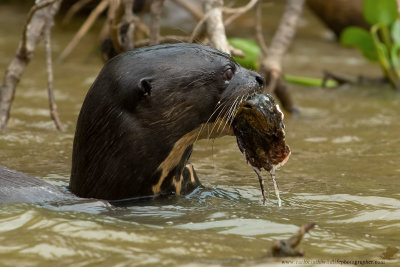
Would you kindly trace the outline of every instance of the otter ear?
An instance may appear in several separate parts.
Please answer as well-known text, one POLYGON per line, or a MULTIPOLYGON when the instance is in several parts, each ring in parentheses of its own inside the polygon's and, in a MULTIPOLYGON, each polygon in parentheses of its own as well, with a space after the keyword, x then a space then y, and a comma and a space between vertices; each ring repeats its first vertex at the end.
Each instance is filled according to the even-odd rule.
POLYGON ((143 96, 150 96, 151 94, 152 84, 151 86, 152 79, 150 78, 142 78, 139 82, 138 87, 140 91, 143 96))

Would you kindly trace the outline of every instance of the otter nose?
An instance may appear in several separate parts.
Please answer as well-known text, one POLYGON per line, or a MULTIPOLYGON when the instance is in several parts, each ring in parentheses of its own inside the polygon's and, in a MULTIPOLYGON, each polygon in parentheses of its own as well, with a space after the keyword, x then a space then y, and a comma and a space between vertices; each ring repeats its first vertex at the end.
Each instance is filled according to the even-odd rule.
POLYGON ((255 78, 261 88, 262 86, 263 88, 265 80, 264 79, 260 74, 256 73, 255 76, 255 78))

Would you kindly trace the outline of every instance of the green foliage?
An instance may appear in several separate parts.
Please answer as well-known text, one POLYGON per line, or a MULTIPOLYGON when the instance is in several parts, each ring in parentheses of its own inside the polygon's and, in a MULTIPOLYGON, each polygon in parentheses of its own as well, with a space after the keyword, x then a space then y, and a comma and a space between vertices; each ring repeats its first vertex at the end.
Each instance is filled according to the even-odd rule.
POLYGON ((258 69, 258 63, 261 52, 259 47, 256 42, 252 40, 243 38, 231 38, 227 41, 229 41, 230 45, 244 52, 245 56, 246 57, 234 57, 235 60, 241 65, 246 68, 254 70, 258 69))
POLYGON ((397 5, 396 0, 364 0, 363 9, 364 18, 365 18, 367 22, 371 24, 371 25, 380 24, 388 26, 392 24, 396 21, 398 15, 397 10, 397 5))
POLYGON ((354 47, 360 50, 364 57, 372 61, 377 61, 380 65, 385 76, 390 81, 394 88, 400 90, 400 63, 399 59, 400 47, 400 23, 398 20, 398 12, 396 0, 364 0, 363 13, 365 19, 372 25, 369 32, 359 27, 349 27, 344 30, 341 36, 341 44, 354 47))
POLYGON ((394 42, 398 45, 400 45, 400 21, 398 20, 396 20, 394 24, 392 26, 391 32, 391 36, 394 42))
POLYGON ((372 61, 378 61, 378 57, 374 46, 374 42, 372 37, 370 33, 364 29, 357 27, 348 27, 342 32, 341 37, 341 44, 348 46, 353 46, 360 50, 365 57, 372 61))
MULTIPOLYGON (((314 78, 298 76, 290 75, 285 75, 284 77, 285 81, 291 83, 299 85, 308 86, 323 86, 323 80, 318 78, 314 78)), ((327 80, 324 85, 324 87, 330 88, 337 87, 339 86, 338 82, 337 82, 333 80, 327 80)))

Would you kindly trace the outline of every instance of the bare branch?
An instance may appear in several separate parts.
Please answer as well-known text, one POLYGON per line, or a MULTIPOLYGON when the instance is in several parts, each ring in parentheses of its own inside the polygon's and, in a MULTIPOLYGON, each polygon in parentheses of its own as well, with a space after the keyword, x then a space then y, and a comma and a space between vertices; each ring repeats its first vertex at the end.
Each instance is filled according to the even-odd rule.
POLYGON ((46 17, 54 17, 58 10, 62 0, 52 0, 48 1, 44 0, 39 2, 34 6, 33 6, 28 14, 26 22, 23 30, 21 39, 15 56, 8 67, 3 80, 3 83, 0 88, 0 131, 6 127, 9 117, 12 102, 14 98, 16 88, 23 74, 26 67, 29 63, 33 56, 34 51, 43 34, 46 23, 46 17))
POLYGON ((150 7, 151 13, 151 17, 150 38, 150 45, 154 45, 159 44, 160 34, 160 19, 163 6, 164 0, 152 0, 151 9, 150 7))
POLYGON ((141 19, 137 16, 133 16, 133 18, 134 22, 138 29, 140 31, 146 35, 148 38, 150 35, 150 30, 147 26, 147 25, 143 23, 141 19))
POLYGON ((212 13, 206 13, 203 17, 197 24, 194 29, 189 40, 190 43, 194 42, 195 39, 199 36, 201 31, 202 31, 204 24, 208 19, 209 17, 212 13))
MULTIPOLYGON (((285 10, 277 30, 273 38, 267 54, 264 53, 260 66, 260 71, 267 82, 267 85, 264 90, 265 93, 271 93, 275 92, 277 96, 280 100, 285 110, 293 113, 297 112, 297 108, 294 105, 294 103, 289 93, 288 88, 281 76, 282 68, 282 60, 295 35, 297 23, 303 8, 305 0, 288 0, 286 6, 285 10)), ((264 43, 259 39, 259 43, 264 43)), ((261 13, 257 16, 261 17, 261 13)), ((257 24, 261 24, 260 20, 257 24)), ((258 35, 259 35, 261 35, 260 30, 258 35)), ((260 36, 257 38, 261 39, 260 36)))
POLYGON ((121 25, 123 17, 124 10, 123 6, 119 0, 111 0, 109 9, 110 13, 110 19, 109 17, 110 25, 110 30, 109 34, 114 48, 117 53, 120 53, 124 51, 121 45, 120 30, 121 25))
POLYGON ((217 49, 230 54, 231 50, 231 47, 228 42, 225 32, 225 28, 223 23, 222 14, 223 0, 204 0, 204 9, 207 15, 206 26, 207 24, 207 34, 210 40, 211 46, 217 49))
POLYGON ((99 37, 100 40, 103 40, 109 37, 111 29, 112 23, 113 23, 116 11, 120 4, 120 0, 111 0, 107 11, 107 17, 100 32, 99 37))
POLYGON ((301 14, 304 4, 305 0, 288 0, 286 6, 285 10, 277 30, 272 40, 267 57, 264 59, 262 64, 278 74, 279 75, 281 71, 281 67, 282 59, 293 39, 296 31, 297 24, 301 14))
POLYGON ((226 19, 224 23, 225 27, 226 27, 239 17, 250 10, 259 2, 262 2, 258 0, 250 0, 247 5, 244 6, 239 8, 223 8, 223 10, 222 10, 224 13, 233 14, 233 15, 226 19))
MULTIPOLYGON (((170 36, 166 36, 160 37, 159 42, 159 44, 172 43, 186 43, 190 41, 189 38, 190 37, 182 36, 168 35, 170 36)), ((144 40, 141 40, 135 43, 135 47, 138 48, 138 47, 142 47, 150 45, 150 40, 148 39, 144 40)))
POLYGON ((102 0, 91 13, 87 19, 73 38, 67 46, 62 52, 59 57, 57 61, 61 61, 65 60, 80 41, 85 34, 87 33, 94 23, 100 14, 109 6, 110 2, 110 0, 102 0))
POLYGON ((265 42, 262 27, 262 1, 260 1, 257 3, 256 12, 256 36, 257 42, 260 48, 261 48, 262 56, 263 57, 265 57, 267 55, 268 51, 268 49, 265 42))
POLYGON ((203 12, 194 6, 189 2, 186 0, 172 0, 174 3, 180 6, 186 10, 194 16, 197 20, 201 20, 204 16, 203 12))
POLYGON ((33 17, 37 11, 46 7, 52 4, 58 0, 46 0, 40 2, 31 8, 31 9, 28 14, 26 22, 23 28, 22 38, 21 40, 22 44, 18 54, 22 57, 26 57, 27 51, 27 34, 28 28, 33 18, 33 17))
POLYGON ((46 60, 47 67, 48 83, 48 93, 49 103, 50 115, 55 124, 56 128, 60 131, 64 131, 65 130, 59 117, 59 115, 55 99, 53 88, 53 72, 52 67, 51 44, 51 28, 53 24, 53 19, 49 18, 47 21, 44 38, 45 37, 46 60))
POLYGON ((123 22, 128 24, 128 28, 125 35, 122 35, 120 39, 121 41, 121 45, 124 51, 126 51, 130 50, 134 48, 134 33, 135 27, 134 20, 134 16, 132 11, 134 3, 135 0, 123 0, 124 10, 123 22))
POLYGON ((62 22, 64 25, 69 23, 73 16, 78 12, 85 6, 94 0, 80 0, 71 6, 69 10, 67 12, 62 22))

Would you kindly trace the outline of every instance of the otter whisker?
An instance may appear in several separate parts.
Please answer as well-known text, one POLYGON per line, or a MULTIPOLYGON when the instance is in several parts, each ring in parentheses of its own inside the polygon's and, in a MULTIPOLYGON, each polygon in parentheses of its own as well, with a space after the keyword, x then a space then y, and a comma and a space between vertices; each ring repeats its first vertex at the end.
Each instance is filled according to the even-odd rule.
POLYGON ((236 115, 239 105, 244 101, 242 100, 246 97, 244 96, 242 96, 240 100, 237 102, 232 110, 231 114, 229 114, 229 116, 226 121, 226 124, 230 125, 228 126, 230 127, 233 121, 235 115, 236 115))
MULTIPOLYGON (((225 113, 223 113, 228 108, 228 111, 230 106, 227 104, 230 102, 224 102, 225 105, 224 106, 219 113, 215 121, 217 122, 219 119, 224 117, 225 113)), ((211 131, 208 136, 208 140, 210 138, 216 126, 216 123, 215 123, 212 128, 211 131)))
MULTIPOLYGON (((210 115, 206 122, 202 124, 202 125, 194 142, 196 142, 198 139, 200 135, 203 130, 205 125, 207 125, 209 127, 208 124, 208 123, 210 120, 219 109, 222 108, 222 109, 224 108, 224 104, 227 104, 225 103, 221 103, 221 101, 220 101, 216 104, 214 112, 210 115)), ((209 128, 208 129, 208 134, 209 132, 209 128)), ((221 111, 220 112, 221 114, 221 111)), ((217 117, 218 119, 218 116, 217 117)))
MULTIPOLYGON (((226 124, 227 126, 229 120, 230 120, 232 115, 235 111, 237 107, 240 103, 242 101, 238 101, 239 95, 235 100, 230 109, 229 114, 226 115, 228 115, 225 119, 225 123, 223 128, 222 128, 221 132, 223 132, 226 127, 226 124)), ((217 130, 218 132, 219 128, 219 126, 217 130)))
POLYGON ((227 119, 223 129, 221 130, 223 131, 227 124, 230 128, 232 126, 234 119, 238 111, 238 109, 239 105, 245 101, 245 100, 249 98, 250 95, 252 95, 252 93, 248 93, 248 94, 243 95, 240 100, 236 103, 234 109, 233 107, 232 112, 227 119))
MULTIPOLYGON (((238 100, 240 96, 241 95, 237 96, 228 112, 226 112, 225 117, 225 123, 221 131, 222 132, 224 131, 227 125, 231 126, 233 119, 233 114, 236 114, 238 106, 242 103, 244 96, 242 96, 240 100, 238 100)), ((218 132, 219 130, 219 129, 221 125, 220 124, 217 130, 218 132)))
MULTIPOLYGON (((248 93, 248 94, 243 95, 240 101, 239 100, 239 105, 243 103, 245 100, 246 99, 248 99, 251 94, 252 93, 248 93)), ((234 116, 230 117, 233 119, 236 114, 236 113, 238 109, 235 109, 235 114, 232 115, 234 116)))
POLYGON ((233 110, 232 114, 230 114, 230 116, 228 120, 230 123, 230 125, 233 120, 238 110, 239 105, 243 103, 244 99, 247 99, 248 95, 248 94, 243 96, 242 97, 233 110))

